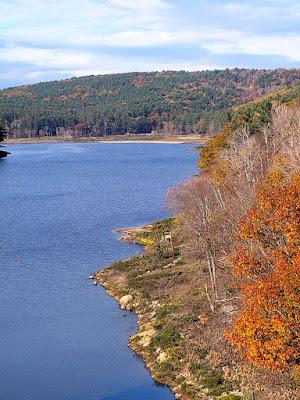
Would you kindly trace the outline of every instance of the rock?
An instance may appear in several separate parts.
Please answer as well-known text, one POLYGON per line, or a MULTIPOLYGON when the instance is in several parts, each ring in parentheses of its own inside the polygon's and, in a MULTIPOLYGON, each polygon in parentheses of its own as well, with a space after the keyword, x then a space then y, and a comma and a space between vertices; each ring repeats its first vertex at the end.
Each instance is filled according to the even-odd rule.
POLYGON ((93 285, 97 286, 95 285, 97 285, 97 281, 95 279, 93 282, 93 285))
POLYGON ((229 394, 239 397, 243 397, 244 395, 244 393, 240 391, 235 390, 237 391, 231 391, 229 394))
POLYGON ((168 356, 167 353, 163 352, 159 353, 159 354, 157 358, 157 361, 160 363, 166 362, 168 360, 168 356))
POLYGON ((175 260, 174 261, 175 266, 176 265, 181 262, 181 257, 179 257, 175 260))
POLYGON ((0 158, 4 158, 7 157, 8 154, 11 154, 9 152, 0 150, 0 158))
POLYGON ((121 309, 128 309, 128 308, 130 304, 133 300, 133 296, 131 295, 126 295, 122 297, 121 296, 120 301, 119 299, 121 309))
POLYGON ((224 377, 224 379, 229 380, 230 378, 230 376, 231 372, 229 367, 228 366, 224 366, 222 369, 224 377))
POLYGON ((155 336, 156 332, 154 328, 150 328, 149 330, 146 330, 138 334, 137 336, 139 340, 138 341, 139 346, 143 347, 147 347, 150 345, 152 337, 155 336))

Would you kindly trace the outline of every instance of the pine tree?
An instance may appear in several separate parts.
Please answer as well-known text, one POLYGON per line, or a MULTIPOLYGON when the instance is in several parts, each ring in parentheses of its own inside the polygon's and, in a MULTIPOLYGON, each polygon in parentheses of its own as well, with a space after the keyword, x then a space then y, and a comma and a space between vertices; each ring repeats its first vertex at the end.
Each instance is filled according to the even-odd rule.
POLYGON ((1 142, 5 139, 7 131, 4 123, 3 120, 0 120, 0 142, 1 142))

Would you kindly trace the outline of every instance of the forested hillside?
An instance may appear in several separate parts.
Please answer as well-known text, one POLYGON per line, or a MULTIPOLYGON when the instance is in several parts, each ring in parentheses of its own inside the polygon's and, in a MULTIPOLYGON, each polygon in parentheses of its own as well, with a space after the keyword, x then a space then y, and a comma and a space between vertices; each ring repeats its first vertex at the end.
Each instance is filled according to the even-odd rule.
POLYGON ((145 255, 119 262, 96 273, 96 279, 118 299, 130 298, 129 307, 139 314, 139 331, 131 340, 132 347, 142 355, 156 380, 170 386, 178 399, 251 400, 295 400, 300 398, 300 215, 300 88, 281 91, 235 108, 223 132, 213 137, 200 154, 200 173, 171 190, 169 194, 169 205, 177 214, 175 218, 146 226, 143 231, 138 229, 133 241, 146 245, 145 255))
POLYGON ((293 86, 300 81, 300 69, 254 70, 240 69, 196 72, 173 71, 144 73, 133 73, 91 76, 10 88, 0 91, 0 118, 4 119, 8 128, 8 135, 13 137, 58 136, 66 137, 95 136, 103 136, 116 134, 160 132, 168 134, 211 133, 218 132, 228 120, 231 107, 247 102, 282 88, 293 86))

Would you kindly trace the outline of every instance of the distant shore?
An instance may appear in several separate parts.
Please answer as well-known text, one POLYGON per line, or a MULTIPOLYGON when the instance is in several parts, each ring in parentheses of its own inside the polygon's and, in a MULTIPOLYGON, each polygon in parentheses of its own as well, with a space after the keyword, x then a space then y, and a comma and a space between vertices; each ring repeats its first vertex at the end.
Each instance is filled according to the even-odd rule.
POLYGON ((48 143, 73 143, 88 142, 95 143, 93 142, 110 143, 146 143, 169 144, 178 144, 187 143, 203 145, 206 144, 209 138, 204 136, 198 135, 182 135, 167 137, 158 137, 147 135, 135 135, 136 137, 127 137, 123 135, 121 136, 112 136, 108 138, 100 137, 91 137, 69 138, 58 137, 22 138, 9 138, 5 140, 5 144, 48 143))

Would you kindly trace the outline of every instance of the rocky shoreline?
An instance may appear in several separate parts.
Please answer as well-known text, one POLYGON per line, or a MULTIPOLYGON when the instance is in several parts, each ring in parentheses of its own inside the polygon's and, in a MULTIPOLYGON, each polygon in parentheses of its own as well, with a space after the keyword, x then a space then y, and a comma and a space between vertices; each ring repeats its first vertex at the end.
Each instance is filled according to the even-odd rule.
POLYGON ((205 261, 200 259, 194 262, 183 251, 180 235, 180 216, 157 222, 141 227, 117 230, 122 240, 143 245, 145 250, 140 254, 126 260, 121 260, 93 274, 94 284, 100 285, 119 302, 121 308, 135 312, 138 318, 138 330, 129 340, 130 347, 144 359, 146 365, 155 381, 169 387, 177 399, 186 400, 286 400, 297 399, 298 388, 288 383, 288 375, 271 373, 254 367, 236 354, 229 344, 224 333, 231 328, 233 319, 238 308, 234 301, 226 302, 226 294, 222 295, 225 300, 219 303, 213 313, 210 308, 205 291, 208 274, 205 261))
MULTIPOLYGON (((120 297, 108 284, 103 278, 99 272, 97 272, 94 277, 98 284, 105 288, 107 294, 115 298, 119 303, 121 309, 127 309, 128 311, 135 312, 138 318, 137 325, 138 323, 138 332, 129 338, 129 345, 135 353, 142 357, 148 370, 150 371, 152 377, 157 383, 168 386, 173 392, 176 398, 180 398, 179 393, 176 393, 176 386, 175 388, 160 379, 156 374, 155 366, 145 350, 150 344, 151 338, 155 336, 156 331, 155 328, 151 322, 151 318, 147 314, 143 314, 139 308, 139 305, 132 295, 125 295, 120 297)), ((158 360, 162 363, 166 358, 166 354, 163 352, 157 352, 158 360)), ((155 310, 155 304, 153 308, 155 310)))
MULTIPOLYGON (((176 393, 176 388, 162 380, 156 375, 155 366, 145 349, 150 345, 151 339, 156 335, 156 330, 151 320, 151 315, 145 311, 147 310, 142 311, 141 305, 138 299, 129 294, 121 296, 118 289, 115 291, 113 283, 107 280, 107 269, 103 270, 99 270, 93 275, 94 281, 105 289, 107 294, 113 297, 119 304, 121 309, 126 309, 136 314, 138 319, 137 321, 138 329, 136 333, 129 340, 129 345, 134 352, 143 358, 146 367, 150 372, 152 377, 157 383, 168 386, 173 392, 176 398, 180 398, 179 393, 176 393)), ((151 232, 153 228, 153 224, 148 224, 147 226, 124 228, 115 230, 116 233, 122 234, 119 240, 129 243, 135 244, 139 244, 143 246, 147 245, 144 240, 143 235, 151 232)), ((166 354, 163 352, 157 352, 157 357, 160 362, 163 362, 166 358, 166 354)), ((153 312, 154 311, 159 302, 157 302, 152 305, 153 312)))
POLYGON ((239 385, 233 383, 234 375, 229 380, 226 374, 227 370, 217 367, 214 363, 204 337, 202 342, 199 338, 206 328, 207 321, 206 308, 198 291, 196 295, 195 289, 199 283, 196 279, 192 280, 196 287, 190 288, 194 292, 192 300, 184 293, 183 284, 194 275, 195 265, 186 266, 176 248, 176 240, 172 241, 174 218, 140 227, 117 230, 123 234, 121 240, 144 245, 145 252, 130 259, 117 262, 107 268, 97 271, 93 276, 95 282, 105 288, 106 292, 118 301, 121 308, 135 312, 138 318, 138 332, 129 339, 129 346, 144 359, 146 365, 155 381, 169 387, 177 399, 187 400, 202 399, 213 399, 232 400, 247 399, 240 390, 239 385), (200 302, 202 315, 191 315, 191 311, 187 307, 191 306, 195 310, 195 305, 200 302))

